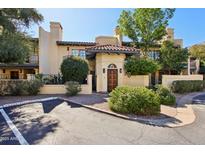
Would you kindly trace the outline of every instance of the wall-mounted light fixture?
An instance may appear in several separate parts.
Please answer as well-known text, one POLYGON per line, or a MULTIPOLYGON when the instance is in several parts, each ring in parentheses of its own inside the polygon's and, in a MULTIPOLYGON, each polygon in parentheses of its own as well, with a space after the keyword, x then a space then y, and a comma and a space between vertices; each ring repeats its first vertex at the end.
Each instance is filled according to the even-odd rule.
POLYGON ((22 73, 22 69, 20 69, 20 73, 22 73))
POLYGON ((105 68, 103 68, 103 73, 105 73, 105 68))
POLYGON ((122 73, 122 68, 120 68, 120 73, 122 73))
POLYGON ((5 70, 5 69, 3 69, 3 73, 7 72, 5 70))

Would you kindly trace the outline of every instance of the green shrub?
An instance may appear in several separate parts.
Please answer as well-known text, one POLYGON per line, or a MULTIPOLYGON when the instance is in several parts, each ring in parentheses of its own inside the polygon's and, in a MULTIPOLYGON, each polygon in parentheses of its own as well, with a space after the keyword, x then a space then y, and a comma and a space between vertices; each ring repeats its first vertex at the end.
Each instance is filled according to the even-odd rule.
POLYGON ((28 84, 27 81, 21 81, 21 80, 17 82, 12 83, 14 84, 10 84, 8 85, 9 93, 13 96, 15 96, 26 95, 27 93, 28 84))
POLYGON ((65 93, 69 96, 73 96, 78 94, 77 93, 81 91, 81 85, 77 82, 73 81, 69 81, 67 82, 66 83, 66 88, 67 92, 65 93))
POLYGON ((22 80, 0 80, 0 94, 1 96, 8 95, 15 95, 13 96, 20 95, 24 95, 26 93, 25 86, 26 88, 26 84, 24 82, 26 81, 22 80))
POLYGON ((125 63, 125 70, 128 75, 146 75, 150 73, 157 72, 155 71, 159 70, 160 66, 158 65, 156 61, 149 59, 145 59, 132 57, 128 59, 125 63))
POLYGON ((109 106, 111 109, 112 110, 121 113, 125 113, 141 115, 154 115, 159 114, 160 110, 160 100, 158 95, 152 90, 142 87, 135 88, 131 87, 118 87, 110 93, 109 106))
POLYGON ((41 81, 36 79, 37 80, 32 80, 28 82, 27 83, 27 93, 30 95, 37 95, 39 93, 40 89, 40 87, 44 86, 43 85, 41 81))
POLYGON ((160 104, 167 105, 175 105, 176 101, 176 98, 175 97, 168 88, 166 88, 161 85, 154 86, 156 87, 156 93, 159 95, 160 99, 160 104))
POLYGON ((0 83, 0 95, 10 95, 14 96, 29 95, 36 95, 39 91, 39 90, 42 85, 40 80, 33 80, 29 81, 25 80, 1 80, 0 83))
POLYGON ((8 92, 7 88, 9 87, 7 86, 6 83, 4 85, 2 81, 0 81, 0 96, 3 96, 7 94, 8 92))
POLYGON ((171 84, 171 88, 172 92, 177 93, 186 93, 191 92, 202 91, 204 87, 203 81, 197 80, 179 80, 177 81, 173 81, 172 86, 171 84))
POLYGON ((75 81, 81 83, 85 82, 84 81, 87 77, 89 69, 88 64, 84 59, 76 57, 71 57, 64 59, 61 65, 61 74, 62 72, 64 82, 69 81, 75 81))

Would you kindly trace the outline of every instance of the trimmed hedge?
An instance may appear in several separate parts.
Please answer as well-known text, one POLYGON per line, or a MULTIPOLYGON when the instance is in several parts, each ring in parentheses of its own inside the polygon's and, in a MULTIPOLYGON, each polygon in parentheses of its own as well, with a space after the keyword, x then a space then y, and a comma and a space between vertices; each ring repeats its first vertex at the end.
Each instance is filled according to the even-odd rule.
POLYGON ((157 85, 156 87, 155 85, 156 91, 156 93, 159 95, 160 99, 160 104, 167 105, 175 105, 176 103, 176 99, 175 97, 168 88, 166 88, 161 85, 157 85))
POLYGON ((152 90, 142 87, 132 88, 134 87, 118 87, 110 93, 109 106, 113 111, 121 113, 133 114, 142 115, 155 115, 160 113, 160 99, 158 95, 152 90))
POLYGON ((173 81, 172 86, 171 84, 171 88, 172 92, 177 93, 186 93, 191 92, 202 91, 204 87, 204 81, 200 80, 179 80, 177 81, 173 81))
POLYGON ((81 58, 77 57, 69 57, 65 59, 64 59, 61 65, 61 72, 63 76, 63 80, 64 82, 69 81, 75 81, 80 83, 80 84, 84 82, 87 77, 89 69, 87 61, 81 58))
POLYGON ((24 80, 0 80, 0 96, 9 95, 15 96, 28 95, 37 95, 41 86, 42 86, 42 84, 40 80, 34 80, 30 81, 24 80))

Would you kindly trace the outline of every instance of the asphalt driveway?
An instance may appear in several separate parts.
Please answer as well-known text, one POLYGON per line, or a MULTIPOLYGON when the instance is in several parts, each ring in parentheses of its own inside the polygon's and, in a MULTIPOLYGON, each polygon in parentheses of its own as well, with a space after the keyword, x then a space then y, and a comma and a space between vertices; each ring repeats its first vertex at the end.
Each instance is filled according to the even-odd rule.
MULTIPOLYGON (((205 132, 204 134, 205 127, 205 105, 192 105, 197 117, 196 121, 192 124, 187 126, 176 128, 172 128, 156 127, 122 119, 87 109, 74 104, 62 101, 57 99, 58 100, 41 102, 13 107, 4 108, 5 112, 21 134, 29 144, 205 144, 205 132)), ((12 130, 8 126, 1 114, 0 115, 0 144, 20 144, 16 138, 12 130)))

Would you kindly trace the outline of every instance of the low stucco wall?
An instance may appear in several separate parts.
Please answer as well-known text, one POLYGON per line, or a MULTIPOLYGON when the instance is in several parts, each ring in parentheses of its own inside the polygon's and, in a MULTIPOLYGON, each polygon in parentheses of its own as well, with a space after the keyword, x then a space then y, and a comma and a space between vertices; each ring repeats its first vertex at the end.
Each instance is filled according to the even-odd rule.
POLYGON ((66 90, 65 85, 44 85, 44 86, 40 88, 40 94, 65 94, 66 92, 66 90))
POLYGON ((170 87, 173 81, 182 80, 203 80, 203 75, 162 75, 162 85, 165 87, 170 87))
MULTIPOLYGON (((40 94, 64 94, 66 93, 66 89, 65 85, 44 85, 44 86, 40 88, 40 94)), ((81 87, 81 92, 78 93, 81 94, 92 94, 92 75, 88 75, 88 80, 87 84, 82 84, 81 87)))
POLYGON ((142 75, 130 76, 130 77, 125 75, 123 78, 123 86, 127 86, 138 87, 145 87, 149 86, 149 76, 147 75, 142 75))

